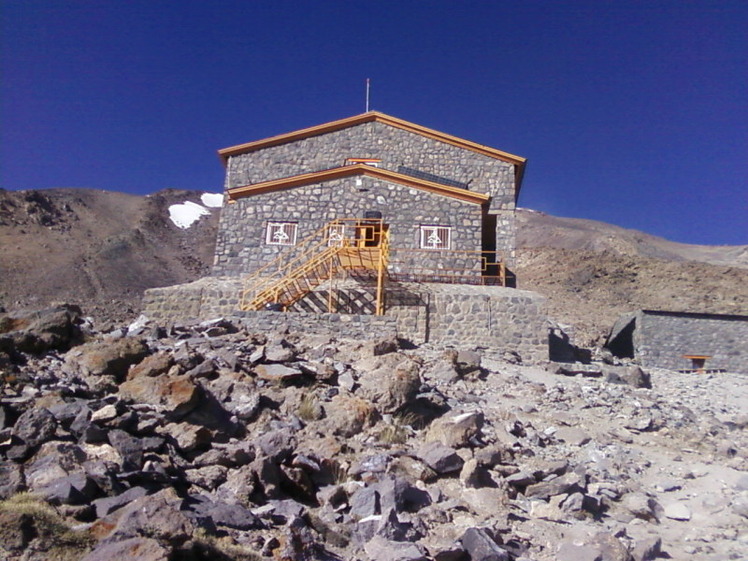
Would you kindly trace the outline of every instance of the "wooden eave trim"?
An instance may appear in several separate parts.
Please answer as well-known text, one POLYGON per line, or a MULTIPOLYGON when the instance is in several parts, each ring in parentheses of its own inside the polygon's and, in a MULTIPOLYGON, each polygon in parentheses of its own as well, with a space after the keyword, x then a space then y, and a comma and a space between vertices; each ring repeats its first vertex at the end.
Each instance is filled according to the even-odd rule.
POLYGON ((230 188, 227 192, 230 200, 305 185, 360 175, 364 175, 437 194, 480 205, 491 199, 489 195, 415 178, 389 170, 378 168, 364 164, 353 164, 345 166, 278 179, 240 187, 230 188))
POLYGON ((369 122, 379 122, 432 139, 510 163, 520 168, 525 165, 526 159, 512 154, 425 127, 375 111, 369 112, 319 125, 251 142, 225 148, 217 151, 225 166, 230 156, 246 153, 268 147, 275 146, 369 122))

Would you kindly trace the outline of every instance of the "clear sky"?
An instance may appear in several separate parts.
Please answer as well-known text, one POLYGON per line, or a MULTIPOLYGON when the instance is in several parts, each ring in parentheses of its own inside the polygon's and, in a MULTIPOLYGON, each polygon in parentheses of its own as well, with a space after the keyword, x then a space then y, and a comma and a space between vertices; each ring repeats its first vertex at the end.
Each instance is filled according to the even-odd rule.
POLYGON ((1 184, 4 189, 85 187, 145 194, 169 187, 214 191, 222 189, 223 170, 215 150, 360 113, 365 110, 365 78, 371 78, 371 109, 529 158, 520 205, 558 215, 601 220, 689 243, 748 245, 748 1, 729 1, 532 1, 329 1, 3 0, 0 10, 1 184))

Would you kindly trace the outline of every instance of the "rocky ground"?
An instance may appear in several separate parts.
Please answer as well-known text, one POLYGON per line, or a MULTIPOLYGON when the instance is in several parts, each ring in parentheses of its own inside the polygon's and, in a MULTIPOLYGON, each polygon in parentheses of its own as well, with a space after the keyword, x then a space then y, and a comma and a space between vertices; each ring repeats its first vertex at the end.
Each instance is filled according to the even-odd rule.
POLYGON ((517 364, 514 356, 488 357, 466 349, 400 348, 395 341, 368 342, 332 340, 310 334, 246 332, 239 322, 226 319, 191 325, 160 326, 144 321, 104 333, 97 332, 72 306, 31 314, 0 315, 0 535, 0 551, 6 560, 260 560, 616 561, 745 559, 748 554, 748 387, 744 377, 651 371, 600 361, 587 366, 517 364))

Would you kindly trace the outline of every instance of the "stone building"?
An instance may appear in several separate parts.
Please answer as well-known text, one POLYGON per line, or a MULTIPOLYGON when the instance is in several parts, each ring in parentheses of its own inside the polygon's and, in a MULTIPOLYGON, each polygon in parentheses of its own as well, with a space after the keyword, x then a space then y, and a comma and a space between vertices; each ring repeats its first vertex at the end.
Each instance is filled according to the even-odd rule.
POLYGON ((482 276, 497 276, 497 270, 489 270, 478 261, 513 266, 515 254, 515 206, 520 190, 526 159, 376 112, 368 112, 360 115, 218 151, 226 166, 225 188, 229 204, 222 211, 214 269, 216 275, 246 274, 272 261, 287 245, 294 245, 336 218, 380 217, 389 234, 392 251, 402 251, 398 261, 402 270, 482 270, 482 276))
POLYGON ((621 316, 613 327, 605 346, 618 357, 635 359, 642 367, 655 367, 676 370, 718 370, 748 374, 748 316, 649 310, 641 310, 621 316))
POLYGON ((515 255, 515 211, 526 159, 377 112, 368 113, 220 150, 226 168, 225 199, 221 214, 212 276, 190 284, 149 290, 145 297, 145 313, 155 319, 182 319, 237 315, 252 325, 324 330, 341 336, 376 337, 387 331, 418 344, 426 342, 517 352, 528 362, 548 359, 548 340, 544 301, 540 295, 511 288, 515 255), (283 310, 289 313, 277 315, 265 310, 283 310))

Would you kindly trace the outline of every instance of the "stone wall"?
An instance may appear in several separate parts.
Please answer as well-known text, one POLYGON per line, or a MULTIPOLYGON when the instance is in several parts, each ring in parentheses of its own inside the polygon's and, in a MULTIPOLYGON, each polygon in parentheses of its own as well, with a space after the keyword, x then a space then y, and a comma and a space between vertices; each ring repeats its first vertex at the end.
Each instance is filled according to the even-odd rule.
POLYGON ((731 372, 748 373, 748 316, 735 316, 711 314, 695 314, 649 311, 641 311, 636 314, 636 326, 633 333, 633 341, 636 357, 643 367, 657 367, 677 370, 691 367, 691 362, 682 355, 710 355, 705 368, 722 369, 731 372))
POLYGON ((490 194, 493 198, 491 210, 513 209, 515 201, 515 173, 513 165, 497 159, 381 123, 369 122, 340 130, 250 152, 230 157, 228 162, 225 188, 230 188, 342 166, 347 158, 371 158, 382 159, 380 167, 397 172, 403 166, 468 185, 470 190, 490 194))
MULTIPOLYGON (((496 248, 512 268, 515 257, 515 169, 513 165, 478 153, 380 123, 371 122, 328 133, 229 157, 225 183, 226 189, 342 166, 347 158, 379 158, 381 168, 402 172, 404 167, 465 185, 472 191, 490 194, 492 198, 486 212, 497 215, 496 248)), ((400 204, 413 202, 410 198, 400 201, 401 191, 365 195, 353 177, 343 183, 350 186, 345 193, 337 193, 331 181, 324 186, 312 186, 302 194, 298 188, 292 190, 292 197, 298 194, 304 202, 319 203, 327 211, 345 212, 346 216, 327 212, 325 218, 358 217, 357 210, 381 210, 389 220, 400 213, 400 204)), ((246 265, 238 254, 241 243, 254 243, 237 225, 252 218, 246 215, 246 201, 243 206, 226 205, 222 212, 217 248, 215 275, 235 274, 229 271, 246 265)), ((258 200, 257 196, 250 197, 251 204, 263 209, 262 214, 282 214, 276 220, 294 220, 284 212, 285 197, 282 203, 275 192, 258 200)), ((456 223, 458 215, 450 208, 439 208, 439 213, 421 223, 442 225, 447 219, 456 223)), ((297 219, 308 219, 305 207, 297 204, 297 219)), ((473 229, 471 212, 468 225, 457 224, 458 228, 473 229)), ((444 198, 426 194, 419 199, 427 197, 438 199, 444 198)), ((415 220, 415 216, 404 216, 403 220, 415 220)), ((480 238, 477 246, 470 249, 481 249, 480 238)), ((409 192, 415 190, 399 187, 409 192)))
POLYGON ((387 293, 386 316, 373 316, 375 296, 373 287, 344 287, 332 292, 336 313, 326 313, 330 295, 327 289, 321 288, 307 296, 286 313, 266 312, 237 312, 239 289, 236 278, 222 279, 203 279, 194 283, 146 291, 144 314, 158 321, 194 319, 208 319, 221 316, 241 316, 252 320, 258 325, 284 325, 291 329, 304 329, 332 333, 342 329, 348 337, 353 332, 387 333, 396 328, 397 335, 416 344, 429 343, 460 348, 483 348, 491 353, 516 352, 527 364, 548 361, 548 327, 544 309, 544 298, 536 293, 500 287, 412 283, 404 283, 389 287, 387 293))
MULTIPOLYGON (((482 209, 479 205, 368 177, 360 177, 336 180, 242 198, 222 209, 216 245, 216 256, 213 274, 238 276, 253 271, 270 262, 290 246, 265 244, 267 222, 293 222, 297 224, 297 243, 321 229, 329 222, 337 218, 360 218, 367 211, 380 211, 389 228, 390 244, 393 248, 420 248, 420 225, 451 226, 451 250, 481 251, 482 209)), ((398 254, 401 269, 446 269, 464 267, 465 263, 451 262, 461 259, 448 252, 434 251, 419 252, 406 255, 398 254)), ((479 258, 477 253, 472 259, 474 268, 479 268, 479 258)))

